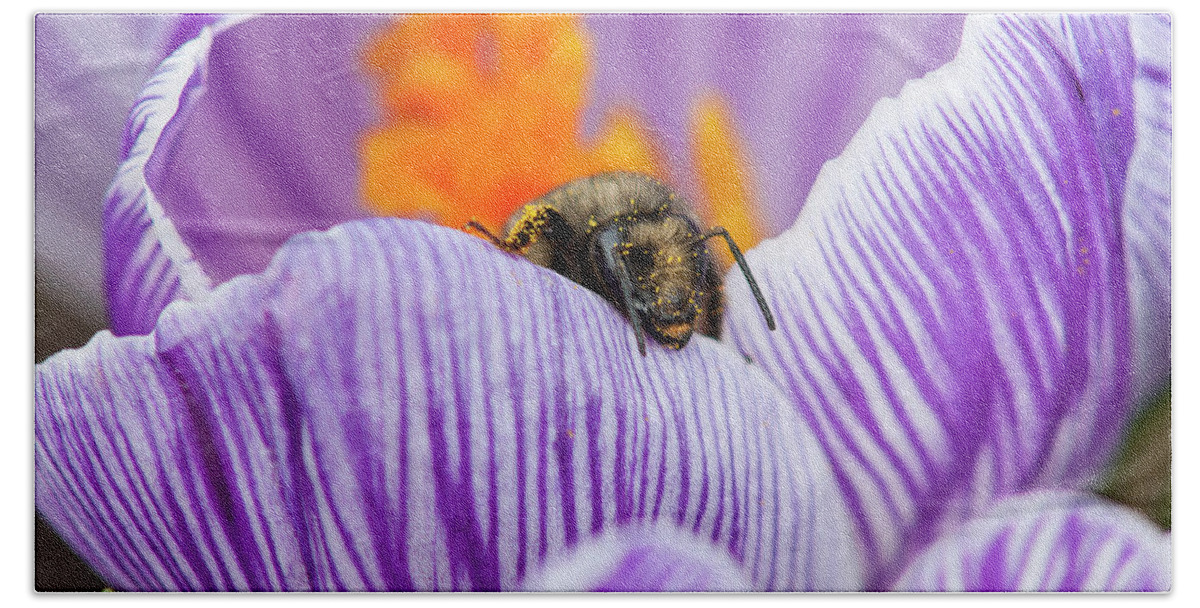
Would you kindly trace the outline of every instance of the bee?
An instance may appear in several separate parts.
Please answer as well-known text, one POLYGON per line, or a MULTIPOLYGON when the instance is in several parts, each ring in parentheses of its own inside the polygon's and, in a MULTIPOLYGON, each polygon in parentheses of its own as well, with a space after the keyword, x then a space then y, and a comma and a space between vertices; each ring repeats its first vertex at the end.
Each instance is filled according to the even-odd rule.
POLYGON ((686 202, 662 182, 647 175, 627 172, 611 172, 573 180, 522 206, 506 221, 501 239, 473 219, 463 227, 480 233, 500 249, 523 256, 534 263, 552 270, 602 296, 627 317, 633 327, 640 355, 646 356, 644 332, 669 349, 684 348, 695 331, 718 339, 723 315, 723 297, 718 268, 706 245, 709 238, 722 236, 750 286, 769 329, 775 330, 775 321, 738 246, 723 226, 703 232, 686 202))

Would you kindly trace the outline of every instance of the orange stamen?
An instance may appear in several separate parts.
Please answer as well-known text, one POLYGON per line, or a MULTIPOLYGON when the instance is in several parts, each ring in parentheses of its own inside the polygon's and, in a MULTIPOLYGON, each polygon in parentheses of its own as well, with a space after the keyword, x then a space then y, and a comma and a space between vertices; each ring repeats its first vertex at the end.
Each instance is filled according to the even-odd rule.
POLYGON ((664 177, 657 154, 633 113, 620 113, 610 119, 600 139, 591 146, 581 141, 578 132, 587 84, 590 47, 577 17, 566 15, 435 15, 411 15, 380 36, 369 48, 364 61, 380 81, 385 123, 367 134, 362 143, 363 196, 371 210, 382 215, 423 216, 457 228, 474 216, 487 225, 498 228, 517 207, 568 181, 604 170, 629 170, 664 177))

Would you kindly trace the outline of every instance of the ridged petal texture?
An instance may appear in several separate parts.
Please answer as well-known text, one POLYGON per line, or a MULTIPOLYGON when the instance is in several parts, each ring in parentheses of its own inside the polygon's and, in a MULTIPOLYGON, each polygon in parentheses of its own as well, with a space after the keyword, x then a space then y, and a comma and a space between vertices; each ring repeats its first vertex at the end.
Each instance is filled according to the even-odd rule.
MULTIPOLYGON (((646 358, 638 355, 630 325, 597 294, 460 232, 411 221, 381 219, 345 224, 327 233, 306 233, 288 242, 263 275, 239 276, 200 300, 169 305, 150 335, 117 338, 104 331, 83 349, 61 352, 37 367, 36 383, 36 506, 105 578, 122 589, 278 590, 518 589, 523 578, 595 537, 643 526, 665 526, 705 551, 676 560, 684 567, 711 562, 711 573, 761 589, 854 589, 863 570, 847 512, 819 445, 775 386, 737 354, 702 336, 680 352, 652 345, 646 358)), ((676 580, 658 573, 645 575, 646 586, 676 580)))
POLYGON ((730 275, 729 338, 783 387, 828 450, 872 563, 871 587, 885 585, 910 552, 928 542, 941 522, 966 517, 996 498, 1040 486, 1082 488, 1106 461, 1137 398, 1133 385, 1162 385, 1170 361, 1134 359, 1133 335, 1161 358, 1170 333, 1161 311, 1131 313, 1130 283, 1141 286, 1133 305, 1164 305, 1169 295, 1169 203, 1165 184, 1154 180, 1170 173, 1167 154, 1146 150, 1131 162, 1137 134, 1148 131, 1154 142, 1169 140, 1169 95, 1144 80, 1162 81, 1165 48, 1143 40, 1136 52, 1130 31, 1146 27, 1145 18, 1110 15, 1018 16, 981 15, 968 18, 955 60, 879 104, 840 157, 825 166, 793 228, 748 254, 781 325, 773 334, 763 328, 744 283, 730 275))
POLYGON ((1011 497, 943 536, 912 562, 894 586, 898 591, 1169 591, 1171 586, 1171 551, 1169 537, 1139 513, 1091 495, 1065 492, 1042 492, 1011 497))

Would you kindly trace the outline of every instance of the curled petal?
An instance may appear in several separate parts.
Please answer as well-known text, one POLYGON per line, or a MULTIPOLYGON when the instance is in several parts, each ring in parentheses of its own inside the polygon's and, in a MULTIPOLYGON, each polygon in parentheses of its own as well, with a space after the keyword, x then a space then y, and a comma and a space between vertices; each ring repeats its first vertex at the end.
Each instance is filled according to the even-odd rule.
POLYGON ((163 307, 177 299, 196 299, 213 285, 239 274, 261 271, 284 241, 293 234, 364 216, 357 199, 357 136, 371 116, 365 79, 356 72, 360 41, 388 20, 384 17, 365 15, 276 15, 226 19, 179 49, 160 66, 133 110, 128 129, 126 159, 109 193, 105 216, 106 272, 113 329, 118 335, 148 332, 163 307))
POLYGON ((103 576, 126 589, 517 589, 525 576, 585 540, 619 526, 667 525, 705 541, 740 564, 755 589, 852 589, 860 586, 861 558, 842 499, 817 443, 770 381, 729 350, 702 336, 680 352, 650 344, 647 358, 639 356, 629 324, 602 298, 550 272, 457 231, 401 220, 372 220, 299 236, 286 245, 263 274, 237 277, 194 302, 178 302, 165 309, 151 335, 118 338, 102 332, 86 348, 57 354, 36 368, 36 506, 103 576))
POLYGON ((649 591, 670 592, 744 592, 753 590, 753 586, 744 570, 721 548, 674 528, 663 527, 655 529, 621 529, 590 539, 525 580, 524 589, 531 591, 554 591, 645 592, 649 591))
POLYGON ((767 333, 741 279, 730 275, 731 339, 785 388, 829 452, 881 581, 905 548, 929 542, 930 527, 948 510, 972 510, 992 497, 1043 486, 1081 487, 1107 459, 1131 407, 1131 327, 1123 213, 1137 108, 1133 104, 1134 59, 1127 15, 981 16, 968 17, 958 57, 946 66, 907 86, 898 98, 881 101, 839 159, 826 164, 793 228, 748 256, 780 320, 780 332, 767 333))
POLYGON ((1133 88, 1136 142, 1129 163, 1123 218, 1130 278, 1130 297, 1133 315, 1133 386, 1135 395, 1142 396, 1159 389, 1170 375, 1171 359, 1171 155, 1172 143, 1171 34, 1170 15, 1161 14, 1140 17, 1132 20, 1130 30, 1136 64, 1133 88))
POLYGON ((199 298, 211 288, 211 279, 198 265, 147 182, 146 165, 172 119, 185 113, 191 99, 203 85, 203 71, 213 31, 206 29, 196 38, 183 45, 163 62, 147 84, 131 113, 125 136, 125 158, 109 190, 104 211, 105 269, 110 318, 113 331, 119 335, 148 333, 162 309, 176 299, 199 298))
POLYGON ((1169 591, 1171 586, 1171 544, 1169 538, 1137 511, 1089 495, 1061 492, 1040 492, 1035 494, 1014 496, 945 535, 917 556, 893 587, 897 591, 1169 591))

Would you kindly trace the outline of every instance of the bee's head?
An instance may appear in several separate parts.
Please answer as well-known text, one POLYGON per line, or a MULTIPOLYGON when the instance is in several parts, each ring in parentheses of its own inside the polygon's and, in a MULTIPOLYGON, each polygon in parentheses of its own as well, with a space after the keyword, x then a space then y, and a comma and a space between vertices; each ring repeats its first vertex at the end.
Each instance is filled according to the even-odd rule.
MULTIPOLYGON (((692 222, 680 216, 668 215, 644 219, 627 224, 621 236, 622 240, 617 249, 629 274, 632 287, 632 306, 641 320, 643 329, 664 346, 681 349, 690 339, 699 317, 701 295, 697 290, 702 283, 706 249, 696 243, 697 231, 692 222)), ((609 281, 614 294, 620 293, 614 273, 609 272, 609 281)))

